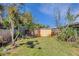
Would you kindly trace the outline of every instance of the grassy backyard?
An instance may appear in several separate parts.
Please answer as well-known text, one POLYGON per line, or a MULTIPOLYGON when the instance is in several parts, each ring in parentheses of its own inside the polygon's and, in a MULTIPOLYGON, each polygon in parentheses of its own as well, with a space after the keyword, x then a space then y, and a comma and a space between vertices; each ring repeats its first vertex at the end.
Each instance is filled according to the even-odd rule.
MULTIPOLYGON (((74 47, 70 44, 66 42, 57 41, 54 37, 38 37, 40 38, 36 38, 24 39, 18 40, 17 43, 20 43, 20 46, 16 48, 9 50, 7 54, 5 55, 14 56, 68 56, 72 55, 76 56, 74 55, 79 55, 78 50, 79 52, 79 48, 74 47), (27 47, 29 46, 25 43, 30 41, 33 41, 35 45, 34 44, 34 48, 33 48, 27 47)), ((8 46, 5 48, 9 47, 11 46, 8 46)))
POLYGON ((65 4, 56 4, 56 6, 55 5, 45 4, 33 4, 35 5, 31 4, 32 5, 28 4, 18 4, 12 3, 14 4, 0 4, 0 20, 1 18, 0 23, 0 56, 79 56, 79 21, 77 21, 77 18, 79 18, 79 13, 77 14, 74 13, 74 10, 77 9, 72 7, 71 6, 75 6, 75 4, 71 4, 70 6, 70 7, 63 8, 64 7, 67 5, 65 4), (49 8, 48 7, 57 7, 55 8, 57 9, 51 8, 53 9, 49 8), (44 9, 45 10, 46 8, 46 11, 44 12, 40 12, 44 9), (61 12, 64 12, 64 9, 67 9, 64 14, 61 12), (46 5, 47 7, 41 7, 43 6, 41 5, 46 5), (54 13, 49 15, 49 13, 50 13, 52 12, 54 13), (60 6, 62 7, 61 9, 60 6), (38 11, 35 11, 36 10, 38 11), (62 16, 63 15, 65 16, 62 16), (63 5, 63 7, 62 6, 63 5))

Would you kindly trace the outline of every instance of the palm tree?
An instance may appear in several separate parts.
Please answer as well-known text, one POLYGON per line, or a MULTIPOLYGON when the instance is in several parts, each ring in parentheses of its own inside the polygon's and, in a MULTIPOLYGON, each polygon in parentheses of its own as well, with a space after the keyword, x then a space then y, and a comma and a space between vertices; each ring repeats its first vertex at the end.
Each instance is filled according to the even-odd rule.
POLYGON ((71 12, 71 9, 69 7, 67 11, 67 16, 66 16, 69 23, 67 24, 72 24, 79 16, 79 14, 75 15, 74 16, 71 12))
MULTIPOLYGON (((79 16, 79 14, 75 15, 71 14, 71 9, 69 7, 67 13, 67 18, 69 23, 67 25, 66 29, 70 27, 68 26, 73 23, 79 16)), ((78 31, 74 30, 75 34, 76 39, 77 37, 77 32, 78 31)))

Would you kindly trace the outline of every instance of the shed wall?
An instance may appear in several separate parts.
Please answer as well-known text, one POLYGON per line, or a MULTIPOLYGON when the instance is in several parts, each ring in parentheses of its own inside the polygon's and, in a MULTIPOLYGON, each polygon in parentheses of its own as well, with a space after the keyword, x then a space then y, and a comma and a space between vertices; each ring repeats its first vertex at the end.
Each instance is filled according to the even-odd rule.
POLYGON ((40 29, 40 36, 51 36, 52 32, 52 30, 50 29, 40 29))

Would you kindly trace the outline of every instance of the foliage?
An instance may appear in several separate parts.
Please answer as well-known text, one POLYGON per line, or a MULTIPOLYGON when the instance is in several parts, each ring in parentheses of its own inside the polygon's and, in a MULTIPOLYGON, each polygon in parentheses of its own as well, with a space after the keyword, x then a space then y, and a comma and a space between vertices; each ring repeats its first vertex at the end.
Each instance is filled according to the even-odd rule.
POLYGON ((2 5, 0 5, 0 10, 4 11, 2 10, 4 9, 2 5))
POLYGON ((2 23, 4 27, 4 28, 8 29, 10 26, 9 20, 8 19, 4 19, 2 23))
POLYGON ((77 39, 77 34, 76 36, 77 33, 78 32, 68 25, 74 24, 72 23, 77 19, 75 18, 79 17, 79 14, 75 15, 74 16, 71 12, 71 9, 69 7, 67 11, 67 17, 66 15, 68 22, 67 26, 63 29, 60 30, 62 30, 61 33, 58 34, 58 39, 64 41, 68 41, 69 39, 72 40, 77 39))
POLYGON ((70 25, 71 24, 79 17, 79 14, 75 15, 74 16, 71 12, 71 8, 68 8, 66 17, 70 25))
POLYGON ((62 41, 69 41, 67 40, 71 37, 75 37, 75 32, 73 28, 71 27, 68 28, 65 30, 66 29, 62 29, 61 33, 58 34, 58 39, 62 41))
POLYGON ((40 28, 47 28, 49 27, 41 24, 30 23, 32 24, 29 24, 27 28, 31 30, 37 29, 40 28))
POLYGON ((67 17, 69 24, 73 21, 75 20, 74 17, 75 16, 71 14, 71 9, 69 8, 67 12, 67 17))
POLYGON ((10 30, 12 39, 12 45, 15 45, 14 32, 14 31, 16 24, 18 24, 16 20, 17 18, 18 12, 17 14, 17 9, 15 4, 13 4, 13 5, 8 7, 8 14, 10 26, 10 30), (14 5, 15 5, 15 6, 14 7, 14 5))

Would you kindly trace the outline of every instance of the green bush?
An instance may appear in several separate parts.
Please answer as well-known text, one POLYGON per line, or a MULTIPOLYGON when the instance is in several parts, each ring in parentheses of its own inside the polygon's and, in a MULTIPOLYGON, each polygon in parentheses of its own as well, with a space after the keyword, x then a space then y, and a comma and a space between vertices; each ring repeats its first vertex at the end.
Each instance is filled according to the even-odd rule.
POLYGON ((58 34, 57 39, 63 41, 69 41, 67 40, 71 37, 75 37, 75 32, 73 28, 71 27, 67 27, 69 28, 64 29, 66 28, 62 29, 61 33, 58 34))

